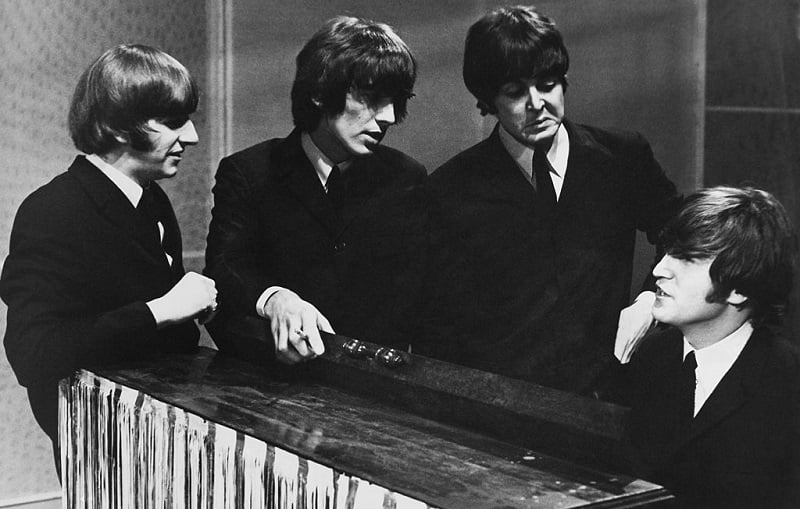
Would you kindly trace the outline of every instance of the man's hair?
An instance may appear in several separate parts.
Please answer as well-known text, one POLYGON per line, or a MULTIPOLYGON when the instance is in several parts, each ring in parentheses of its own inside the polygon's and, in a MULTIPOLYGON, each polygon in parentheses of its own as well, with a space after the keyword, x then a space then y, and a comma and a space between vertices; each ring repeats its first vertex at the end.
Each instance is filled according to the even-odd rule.
POLYGON ((792 284, 793 268, 797 250, 797 239, 790 220, 783 206, 768 192, 754 188, 714 187, 698 191, 688 197, 678 214, 667 224, 662 235, 662 244, 667 254, 682 260, 713 260, 709 270, 714 290, 706 297, 709 302, 724 302, 733 289, 749 299, 744 304, 752 309, 751 319, 757 324, 776 322, 784 313, 792 284))
POLYGON ((483 115, 496 112, 493 103, 500 89, 504 84, 520 80, 551 78, 559 80, 565 89, 567 85, 566 77, 569 66, 569 57, 560 32, 553 21, 529 6, 501 7, 488 13, 471 26, 466 37, 463 68, 463 77, 467 88, 478 100, 478 107, 483 115))
POLYGON ((416 61, 405 43, 388 25, 353 17, 340 16, 329 20, 305 45, 296 58, 296 73, 291 93, 293 119, 296 126, 306 131, 312 131, 317 127, 323 115, 330 116, 336 115, 344 111, 346 94, 352 91, 369 104, 374 105, 387 98, 393 101, 397 123, 406 117, 408 99, 413 96, 413 88, 416 78, 416 61))
POLYGON ((165 122, 182 123, 197 109, 199 94, 197 86, 189 71, 176 59, 160 50, 145 45, 121 45, 108 50, 99 57, 84 71, 75 89, 69 110, 68 121, 71 137, 78 150, 88 153, 106 153, 118 145, 117 135, 127 139, 133 149, 145 151, 153 149, 148 137, 147 121, 154 118, 165 122))

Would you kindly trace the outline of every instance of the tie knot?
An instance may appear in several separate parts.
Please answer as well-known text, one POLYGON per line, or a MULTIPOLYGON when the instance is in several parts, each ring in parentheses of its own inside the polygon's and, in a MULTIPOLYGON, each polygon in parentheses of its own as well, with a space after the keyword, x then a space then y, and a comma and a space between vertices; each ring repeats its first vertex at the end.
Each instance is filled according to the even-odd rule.
POLYGON ((683 364, 684 369, 694 371, 697 366, 695 352, 691 350, 684 359, 683 364))
POLYGON ((142 195, 136 207, 137 211, 145 217, 149 219, 156 219, 158 216, 156 203, 153 191, 149 188, 144 188, 142 195))
POLYGON ((328 182, 332 179, 338 179, 341 175, 341 171, 338 165, 334 165, 331 169, 331 170, 328 177, 328 182))
POLYGON ((544 172, 547 175, 550 171, 550 166, 549 162, 547 158, 547 151, 540 149, 535 149, 533 157, 533 167, 534 171, 544 172))
POLYGON ((337 209, 343 205, 345 191, 343 177, 340 168, 337 166, 333 166, 326 181, 326 186, 327 194, 337 209))

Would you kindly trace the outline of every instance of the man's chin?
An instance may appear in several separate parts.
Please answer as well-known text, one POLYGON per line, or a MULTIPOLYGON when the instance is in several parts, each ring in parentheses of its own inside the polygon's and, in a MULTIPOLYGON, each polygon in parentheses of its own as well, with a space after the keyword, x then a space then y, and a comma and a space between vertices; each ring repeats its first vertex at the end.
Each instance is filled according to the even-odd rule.
POLYGON ((658 312, 658 310, 654 309, 652 315, 654 320, 660 323, 670 325, 672 321, 668 313, 658 312))
POLYGON ((350 150, 351 155, 355 157, 363 157, 368 156, 373 154, 375 146, 377 148, 378 143, 372 144, 365 144, 360 146, 356 149, 350 150))

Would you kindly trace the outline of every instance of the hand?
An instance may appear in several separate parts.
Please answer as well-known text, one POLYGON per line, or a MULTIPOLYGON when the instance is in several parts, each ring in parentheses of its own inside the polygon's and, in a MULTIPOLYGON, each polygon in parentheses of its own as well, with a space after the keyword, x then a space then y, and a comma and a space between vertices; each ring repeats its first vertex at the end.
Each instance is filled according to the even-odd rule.
POLYGON ((215 301, 211 307, 207 308, 202 311, 196 316, 199 325, 204 325, 212 321, 216 316, 218 312, 218 303, 215 301))
POLYGON ((213 280, 194 272, 189 272, 164 295, 147 303, 156 320, 157 326, 162 327, 187 321, 203 313, 210 314, 216 313, 217 303, 217 291, 213 280))
POLYGON ((318 330, 334 333, 329 321, 310 303, 302 299, 295 293, 287 289, 282 288, 269 297, 264 307, 264 313, 270 321, 277 357, 281 362, 292 364, 321 355, 325 350, 318 330))
POLYGON ((633 354, 638 347, 641 340, 654 323, 652 309, 655 299, 655 292, 645 291, 638 296, 634 303, 621 311, 618 326, 615 342, 614 355, 623 365, 629 362, 633 354))

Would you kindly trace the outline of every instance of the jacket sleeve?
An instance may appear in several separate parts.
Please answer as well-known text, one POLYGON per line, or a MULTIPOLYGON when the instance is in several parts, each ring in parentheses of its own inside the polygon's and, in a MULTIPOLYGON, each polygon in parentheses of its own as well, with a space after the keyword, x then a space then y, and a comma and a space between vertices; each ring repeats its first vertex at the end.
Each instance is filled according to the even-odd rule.
POLYGON ((258 201, 260 184, 246 165, 226 157, 220 162, 213 191, 214 203, 207 242, 205 274, 215 280, 220 296, 220 306, 224 311, 236 310, 237 314, 256 315, 256 303, 261 293, 270 286, 282 284, 277 278, 271 277, 259 258, 259 254, 262 250, 263 236, 259 234, 258 201))
MULTIPOLYGON (((635 191, 634 195, 637 221, 636 227, 647 235, 648 241, 656 247, 654 259, 651 269, 658 263, 664 253, 659 243, 659 237, 664 226, 677 212, 682 202, 682 197, 655 158, 649 144, 641 135, 637 134, 637 139, 634 145, 632 161, 635 178, 635 191)), ((647 276, 644 280, 640 291, 655 291, 655 280, 649 271, 647 276)))
POLYGON ((58 380, 85 363, 95 363, 112 358, 120 358, 121 353, 134 348, 143 340, 156 334, 155 320, 143 301, 129 303, 117 308, 100 312, 93 308, 82 262, 81 249, 93 249, 83 245, 79 235, 69 229, 77 223, 74 218, 62 217, 41 200, 27 200, 19 209, 11 234, 10 251, 4 265, 0 282, 0 295, 8 306, 7 325, 4 342, 7 355, 21 385, 28 386, 48 380, 58 380))
POLYGON ((636 182, 635 205, 637 212, 637 228, 646 233, 650 242, 655 244, 662 228, 677 211, 681 202, 681 198, 675 186, 669 179, 660 165, 656 160, 649 144, 641 135, 637 135, 637 139, 633 146, 633 153, 631 159, 636 182))

